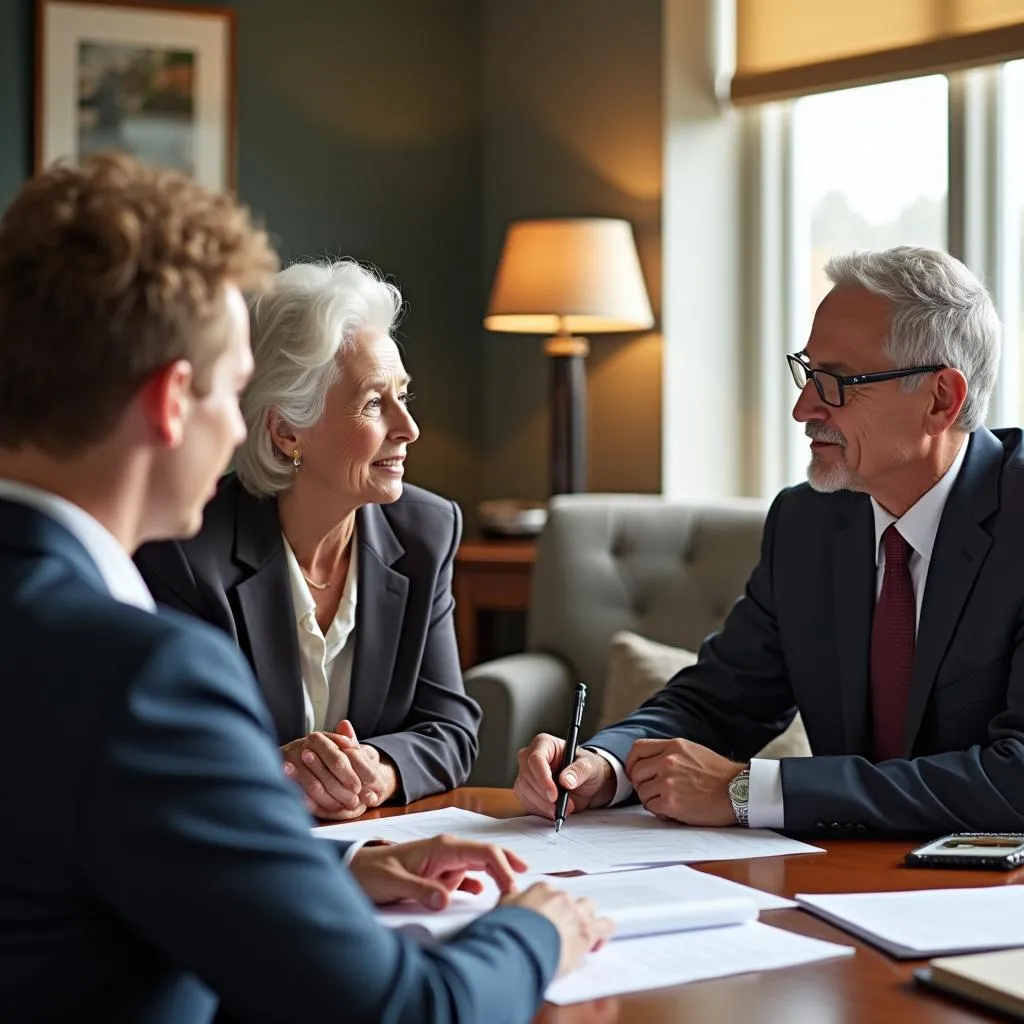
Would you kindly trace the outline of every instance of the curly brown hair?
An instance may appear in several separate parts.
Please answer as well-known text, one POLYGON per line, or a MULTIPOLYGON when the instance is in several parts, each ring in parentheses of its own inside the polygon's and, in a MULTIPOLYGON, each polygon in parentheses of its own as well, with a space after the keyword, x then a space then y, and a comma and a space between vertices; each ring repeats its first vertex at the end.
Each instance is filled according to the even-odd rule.
POLYGON ((152 167, 124 154, 91 155, 78 166, 57 164, 26 182, 0 221, 0 447, 17 448, 30 444, 59 456, 68 456, 109 435, 130 399, 153 372, 181 358, 192 362, 196 393, 206 393, 210 367, 226 345, 217 328, 226 314, 225 289, 230 283, 244 290, 265 287, 279 262, 265 232, 254 225, 248 211, 232 196, 210 191, 180 172, 152 167))

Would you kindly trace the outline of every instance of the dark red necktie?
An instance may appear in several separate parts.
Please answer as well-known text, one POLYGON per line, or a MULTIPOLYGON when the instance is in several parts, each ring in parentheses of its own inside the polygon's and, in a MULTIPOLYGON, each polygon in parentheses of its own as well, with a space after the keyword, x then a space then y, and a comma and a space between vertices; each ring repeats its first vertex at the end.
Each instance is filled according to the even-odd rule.
POLYGON ((906 710, 914 659, 916 626, 916 603, 909 567, 909 560, 912 549, 893 524, 884 531, 885 565, 882 587, 875 608, 872 628, 870 665, 875 761, 901 757, 906 710))

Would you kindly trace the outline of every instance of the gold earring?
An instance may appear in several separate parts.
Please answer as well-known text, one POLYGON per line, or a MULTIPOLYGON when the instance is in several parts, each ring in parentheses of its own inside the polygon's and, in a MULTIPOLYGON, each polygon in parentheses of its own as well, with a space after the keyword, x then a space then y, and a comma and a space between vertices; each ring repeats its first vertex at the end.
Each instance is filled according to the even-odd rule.
POLYGON ((293 450, 293 456, 292 460, 295 468, 298 469, 302 461, 302 457, 300 452, 297 448, 293 450))

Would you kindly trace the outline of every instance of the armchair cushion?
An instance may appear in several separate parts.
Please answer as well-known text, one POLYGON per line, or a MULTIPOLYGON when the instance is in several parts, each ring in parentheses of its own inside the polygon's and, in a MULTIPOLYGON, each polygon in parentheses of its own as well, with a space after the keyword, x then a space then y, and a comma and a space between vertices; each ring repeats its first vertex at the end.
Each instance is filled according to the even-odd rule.
POLYGON ((663 687, 666 681, 683 668, 695 664, 698 656, 690 651, 653 641, 630 631, 618 631, 612 636, 609 649, 603 701, 596 732, 625 718, 643 702, 663 687))
MULTIPOLYGON (((611 638, 603 701, 601 709, 598 730, 623 719, 662 687, 679 671, 696 663, 697 655, 690 651, 656 642, 629 631, 618 631, 611 638)), ((784 757, 809 756, 811 751, 799 712, 788 728, 764 747, 757 756, 776 759, 784 757)))

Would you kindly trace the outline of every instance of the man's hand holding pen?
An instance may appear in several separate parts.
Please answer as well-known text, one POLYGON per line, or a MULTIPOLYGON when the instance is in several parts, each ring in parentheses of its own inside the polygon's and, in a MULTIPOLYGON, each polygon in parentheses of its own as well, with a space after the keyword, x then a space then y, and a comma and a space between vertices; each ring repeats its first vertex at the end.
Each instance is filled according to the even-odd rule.
POLYGON ((568 793, 566 813, 570 814, 590 808, 605 806, 610 803, 615 793, 616 781, 612 767, 606 759, 588 749, 580 748, 569 766, 562 768, 566 746, 564 739, 548 734, 539 734, 529 745, 518 752, 518 775, 513 789, 524 808, 530 813, 554 820, 558 792, 555 776, 568 793))

